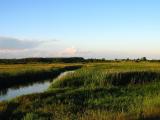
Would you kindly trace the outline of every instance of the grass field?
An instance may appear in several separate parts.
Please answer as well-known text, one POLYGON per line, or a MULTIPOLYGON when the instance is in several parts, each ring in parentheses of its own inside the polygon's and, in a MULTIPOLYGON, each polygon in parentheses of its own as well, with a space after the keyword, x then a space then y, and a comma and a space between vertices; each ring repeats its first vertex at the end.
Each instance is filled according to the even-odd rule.
POLYGON ((44 63, 30 63, 26 64, 7 64, 9 65, 5 64, 0 64, 0 73, 6 73, 13 74, 17 74, 21 72, 31 71, 32 69, 32 71, 47 70, 53 68, 62 68, 66 66, 76 65, 80 65, 78 64, 73 64, 67 63, 69 64, 65 63, 66 64, 61 63, 57 64, 59 63, 50 64, 44 63))
POLYGON ((17 85, 25 84, 29 82, 33 82, 42 80, 55 77, 62 72, 72 69, 76 68, 75 67, 79 68, 80 66, 80 64, 42 64, 39 63, 35 64, 11 64, 7 65, 3 64, 0 64, 0 89, 17 85))
POLYGON ((10 119, 23 120, 36 120, 34 119, 43 120, 54 120, 101 120, 126 120, 130 119, 141 120, 155 120, 160 119, 160 63, 140 62, 139 63, 133 62, 113 62, 111 63, 98 63, 86 64, 81 68, 72 73, 68 74, 65 76, 54 80, 48 90, 43 93, 27 95, 16 98, 10 101, 2 102, 0 104, 0 118, 6 120, 10 119))

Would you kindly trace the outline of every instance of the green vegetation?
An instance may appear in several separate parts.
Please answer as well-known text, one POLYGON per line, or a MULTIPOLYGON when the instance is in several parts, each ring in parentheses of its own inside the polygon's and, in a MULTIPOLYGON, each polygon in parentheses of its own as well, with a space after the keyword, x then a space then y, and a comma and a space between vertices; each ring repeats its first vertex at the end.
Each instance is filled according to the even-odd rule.
POLYGON ((27 95, 16 98, 10 101, 2 102, 0 104, 0 118, 4 120, 12 119, 21 120, 30 120, 34 119, 47 120, 86 120, 124 120, 133 119, 137 120, 141 119, 145 120, 154 119, 160 119, 160 63, 155 62, 153 63, 147 61, 145 62, 121 62, 99 63, 90 63, 86 64, 81 68, 72 73, 70 73, 65 76, 55 79, 50 87, 43 93, 27 95))
POLYGON ((0 64, 20 64, 35 63, 76 63, 83 62, 86 60, 84 58, 80 57, 72 57, 68 58, 30 58, 16 59, 0 59, 0 64))
POLYGON ((145 57, 134 59, 128 59, 130 58, 125 59, 121 59, 109 60, 104 59, 106 58, 99 59, 93 58, 95 59, 91 58, 93 59, 85 59, 82 57, 67 57, 69 58, 65 57, 67 58, 59 57, 61 58, 30 58, 14 59, 0 59, 0 64, 24 64, 39 63, 37 64, 42 63, 40 64, 45 63, 45 64, 54 63, 103 63, 110 62, 108 63, 117 62, 127 62, 125 61, 130 62, 147 62, 145 61, 150 62, 160 62, 160 60, 149 60, 145 57))
POLYGON ((79 64, 15 64, 17 65, 14 64, 10 65, 0 65, 0 89, 1 89, 17 85, 22 85, 24 84, 33 82, 55 77, 61 73, 68 70, 72 70, 80 68, 82 66, 79 64))

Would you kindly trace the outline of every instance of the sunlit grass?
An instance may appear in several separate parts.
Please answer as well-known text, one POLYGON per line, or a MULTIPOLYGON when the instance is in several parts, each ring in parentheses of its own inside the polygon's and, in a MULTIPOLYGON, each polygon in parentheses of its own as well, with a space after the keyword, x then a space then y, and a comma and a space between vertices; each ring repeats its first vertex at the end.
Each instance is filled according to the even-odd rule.
POLYGON ((19 97, 9 102, 4 102, 0 104, 0 110, 1 116, 5 118, 7 113, 7 118, 24 119, 41 119, 70 120, 74 119, 79 120, 115 120, 142 119, 146 120, 151 119, 160 119, 160 63, 150 63, 144 62, 140 63, 128 62, 119 63, 107 63, 99 64, 101 63, 85 64, 82 68, 64 76, 56 79, 53 82, 46 92, 38 94, 35 94, 19 97))
POLYGON ((78 67, 77 68, 81 66, 81 64, 40 64, 36 63, 38 64, 20 64, 4 65, 0 65, 0 89, 5 88, 12 86, 24 84, 35 81, 38 81, 50 78, 53 78, 60 74, 60 73, 65 71, 67 70, 74 69, 74 67, 78 67))
POLYGON ((60 63, 52 64, 44 64, 36 63, 34 64, 12 64, 8 65, 4 64, 0 64, 0 73, 4 73, 17 74, 15 73, 19 74, 18 73, 32 70, 32 71, 47 70, 53 68, 57 68, 73 65, 81 65, 79 64, 69 64, 71 63, 65 64, 67 63, 63 64, 64 63, 58 64, 60 63))

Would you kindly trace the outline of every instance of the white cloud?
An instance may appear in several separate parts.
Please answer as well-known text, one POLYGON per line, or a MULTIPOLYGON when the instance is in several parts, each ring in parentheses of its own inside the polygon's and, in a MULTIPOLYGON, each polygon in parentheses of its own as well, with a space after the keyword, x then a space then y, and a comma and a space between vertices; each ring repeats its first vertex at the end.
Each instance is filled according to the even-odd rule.
POLYGON ((83 52, 74 47, 68 47, 63 41, 55 40, 57 39, 47 40, 25 40, 16 38, 8 37, 0 37, 0 58, 18 58, 35 57, 67 57, 78 56, 82 56, 87 53, 85 52, 83 52), (60 42, 57 42, 58 41, 60 42))
POLYGON ((74 47, 69 47, 71 48, 67 48, 61 52, 59 53, 62 55, 69 56, 73 56, 77 54, 77 49, 74 47))
POLYGON ((15 58, 32 57, 47 57, 52 56, 54 55, 55 57, 54 50, 55 46, 56 46, 58 40, 53 39, 49 40, 26 40, 10 37, 1 37, 0 35, 0 58, 15 58), (55 42, 56 44, 54 44, 55 42))
POLYGON ((34 57, 69 57, 76 56, 88 58, 102 58, 104 57, 109 59, 120 58, 128 58, 126 57, 135 58, 145 56, 148 58, 159 58, 159 53, 157 48, 157 52, 154 52, 154 53, 150 50, 117 50, 113 51, 108 49, 107 48, 100 51, 93 49, 88 49, 83 48, 79 49, 80 46, 72 47, 68 47, 69 45, 69 43, 66 44, 65 41, 60 41, 55 39, 47 40, 24 40, 16 38, 8 37, 0 37, 0 58, 15 58, 34 57))
POLYGON ((54 43, 58 41, 60 41, 55 39, 45 40, 35 40, 37 39, 32 40, 26 39, 22 39, 10 37, 4 37, 0 36, 0 50, 8 50, 6 51, 13 50, 20 50, 29 49, 33 49, 38 48, 42 46, 46 46, 44 45, 47 44, 49 45, 54 43))

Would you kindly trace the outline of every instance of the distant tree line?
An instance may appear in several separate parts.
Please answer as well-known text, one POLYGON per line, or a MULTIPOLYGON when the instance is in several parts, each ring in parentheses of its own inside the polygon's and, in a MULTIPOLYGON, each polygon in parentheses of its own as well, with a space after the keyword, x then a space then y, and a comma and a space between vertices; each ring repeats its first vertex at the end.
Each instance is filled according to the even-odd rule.
POLYGON ((20 64, 35 63, 74 63, 83 62, 86 60, 84 58, 80 57, 71 57, 69 58, 30 58, 16 59, 0 59, 0 63, 9 64, 20 64))
POLYGON ((85 62, 92 62, 90 63, 95 62, 112 62, 114 60, 107 60, 104 58, 100 59, 92 58, 90 59, 85 59, 85 62))
POLYGON ((124 59, 120 59, 108 60, 104 58, 100 59, 93 58, 89 59, 85 59, 82 57, 72 57, 64 58, 58 57, 60 58, 31 58, 15 59, 0 59, 0 64, 20 64, 35 63, 87 63, 102 62, 120 62, 124 61, 128 62, 126 61, 137 62, 141 62, 145 61, 152 62, 160 62, 160 60, 149 60, 145 57, 134 59, 130 59, 128 58, 124 59))

